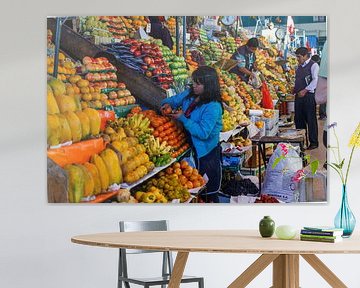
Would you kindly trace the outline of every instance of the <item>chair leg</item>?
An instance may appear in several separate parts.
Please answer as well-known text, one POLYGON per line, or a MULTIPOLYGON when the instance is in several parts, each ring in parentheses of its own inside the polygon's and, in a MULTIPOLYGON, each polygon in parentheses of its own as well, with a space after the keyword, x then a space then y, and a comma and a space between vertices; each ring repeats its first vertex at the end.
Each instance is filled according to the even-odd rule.
POLYGON ((204 288, 204 280, 205 279, 201 278, 198 283, 199 284, 199 288, 204 288))

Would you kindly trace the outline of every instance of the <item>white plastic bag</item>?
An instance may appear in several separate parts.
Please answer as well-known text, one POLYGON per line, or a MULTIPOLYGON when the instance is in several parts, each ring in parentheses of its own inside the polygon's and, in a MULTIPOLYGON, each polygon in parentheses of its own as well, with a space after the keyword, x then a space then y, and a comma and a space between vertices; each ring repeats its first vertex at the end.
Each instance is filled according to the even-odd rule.
POLYGON ((288 144, 282 143, 289 147, 288 152, 285 158, 278 163, 275 168, 272 167, 275 160, 282 155, 281 145, 279 144, 270 159, 267 167, 266 172, 265 178, 263 186, 263 193, 269 195, 276 197, 278 199, 287 203, 292 202, 298 202, 300 196, 299 183, 295 182, 293 178, 295 174, 298 170, 302 169, 302 160, 298 153, 296 148, 288 144))

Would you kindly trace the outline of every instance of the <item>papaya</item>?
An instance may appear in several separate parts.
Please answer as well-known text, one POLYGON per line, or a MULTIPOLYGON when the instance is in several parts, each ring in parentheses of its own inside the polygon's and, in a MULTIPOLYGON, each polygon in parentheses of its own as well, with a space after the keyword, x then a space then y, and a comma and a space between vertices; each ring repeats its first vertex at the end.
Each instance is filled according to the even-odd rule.
POLYGON ((90 122, 90 131, 91 135, 95 136, 99 134, 100 132, 101 119, 98 111, 94 109, 90 108, 87 108, 82 111, 84 112, 88 115, 90 122))
POLYGON ((60 80, 55 78, 49 81, 48 80, 48 84, 51 88, 55 97, 60 96, 65 94, 66 90, 65 84, 60 80))
POLYGON ((84 165, 78 164, 75 165, 82 169, 84 180, 84 188, 83 197, 87 197, 90 196, 94 194, 94 181, 92 175, 87 169, 84 165))
POLYGON ((48 145, 53 146, 55 146, 59 144, 60 143, 61 133, 61 125, 58 116, 55 114, 48 114, 47 117, 47 141, 48 145))
POLYGON ((92 155, 90 162, 94 164, 98 170, 100 178, 101 185, 101 189, 102 191, 106 191, 109 186, 109 176, 107 168, 103 160, 98 154, 93 154, 95 155, 92 155))
POLYGON ((75 165, 69 164, 64 167, 64 168, 68 173, 68 196, 69 202, 74 203, 79 203, 84 193, 84 186, 85 182, 84 181, 83 170, 79 167, 75 165))
POLYGON ((58 105, 56 101, 52 90, 50 86, 48 84, 47 86, 47 113, 50 114, 55 114, 60 113, 58 105))
POLYGON ((109 176, 109 183, 110 185, 115 183, 118 184, 122 182, 122 172, 121 172, 119 160, 117 154, 112 150, 108 148, 106 149, 100 153, 100 155, 104 162, 106 166, 109 176))
POLYGON ((83 164, 85 167, 91 174, 93 178, 94 182, 94 195, 96 195, 100 193, 101 191, 101 183, 99 173, 97 168, 96 165, 88 162, 87 162, 83 164))
POLYGON ((79 94, 75 94, 71 96, 74 100, 75 104, 75 111, 82 111, 81 100, 81 95, 79 94))
POLYGON ((66 118, 63 114, 58 114, 58 116, 60 123, 60 131, 61 129, 60 138, 60 143, 64 143, 72 140, 72 136, 71 129, 68 122, 66 118))
POLYGON ((70 127, 72 136, 72 140, 74 143, 80 141, 82 137, 82 130, 81 123, 77 115, 73 112, 66 112, 62 114, 66 117, 66 118, 70 127))
POLYGON ((78 117, 81 123, 82 135, 82 139, 83 139, 87 138, 90 134, 90 122, 89 118, 86 113, 85 113, 81 111, 76 111, 75 113, 78 117))
POLYGON ((77 107, 75 100, 72 96, 65 95, 55 96, 60 112, 62 113, 67 112, 72 112, 76 111, 77 107))

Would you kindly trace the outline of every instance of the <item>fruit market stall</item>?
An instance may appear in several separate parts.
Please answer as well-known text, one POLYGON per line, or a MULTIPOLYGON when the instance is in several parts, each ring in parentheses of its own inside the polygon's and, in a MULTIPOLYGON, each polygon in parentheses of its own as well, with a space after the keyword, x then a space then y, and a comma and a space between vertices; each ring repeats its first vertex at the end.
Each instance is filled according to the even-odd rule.
MULTIPOLYGON (((61 52, 57 79, 48 78, 48 157, 59 176, 65 171, 66 189, 54 192, 52 199, 59 199, 63 202, 78 203, 118 202, 137 203, 181 203, 196 202, 194 199, 207 180, 183 157, 188 155, 189 146, 184 128, 169 117, 158 114, 161 100, 188 87, 191 73, 201 65, 215 66, 218 74, 223 108, 223 126, 220 139, 223 153, 223 180, 221 192, 225 202, 237 203, 252 202, 277 202, 272 197, 260 194, 259 180, 264 172, 264 158, 258 156, 260 152, 251 140, 252 136, 272 136, 277 134, 281 117, 278 100, 289 96, 293 82, 293 70, 285 71, 277 63, 278 50, 264 39, 260 38, 261 48, 256 52, 260 86, 254 86, 241 80, 237 75, 229 72, 234 64, 229 60, 236 47, 246 42, 249 36, 242 28, 238 37, 220 37, 218 41, 210 40, 204 29, 193 26, 187 27, 192 43, 181 43, 187 47, 185 57, 178 56, 158 39, 140 39, 136 36, 140 28, 145 28, 148 22, 145 16, 98 16, 80 18, 79 34, 65 24, 62 28, 60 46, 61 52), (263 101, 265 91, 274 101, 272 109, 264 108, 263 101)), ((54 67, 53 57, 48 55, 48 75, 52 74, 54 67)), ((176 26, 171 16, 166 22, 172 33, 176 26)), ((54 19, 48 19, 48 28, 55 34, 54 19)), ((270 156, 275 145, 268 145, 264 149, 270 156)), ((50 190, 57 190, 50 185, 50 190)))

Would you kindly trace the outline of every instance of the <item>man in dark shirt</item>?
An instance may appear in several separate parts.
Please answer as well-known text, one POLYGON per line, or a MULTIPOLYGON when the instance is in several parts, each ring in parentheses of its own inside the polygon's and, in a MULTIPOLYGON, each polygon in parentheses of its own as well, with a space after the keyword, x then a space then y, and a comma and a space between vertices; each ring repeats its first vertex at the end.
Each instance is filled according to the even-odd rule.
POLYGON ((234 73, 238 75, 243 81, 248 82, 251 77, 252 79, 252 73, 255 68, 256 59, 255 52, 259 46, 259 42, 257 38, 252 38, 247 41, 247 44, 239 47, 236 52, 232 55, 231 59, 234 59, 238 61, 238 65, 229 71, 232 73, 234 73))
POLYGON ((151 30, 149 34, 152 37, 157 39, 161 39, 163 44, 164 45, 168 47, 172 50, 173 46, 173 40, 172 40, 170 32, 167 27, 165 27, 163 23, 160 20, 159 16, 150 16, 147 18, 149 18, 151 25, 151 30))
POLYGON ((294 89, 295 99, 295 125, 297 129, 307 129, 310 144, 308 150, 316 149, 318 146, 318 128, 316 114, 315 90, 317 85, 318 79, 319 65, 311 59, 308 51, 306 47, 299 47, 295 53, 299 64, 295 76, 295 85, 294 89))

